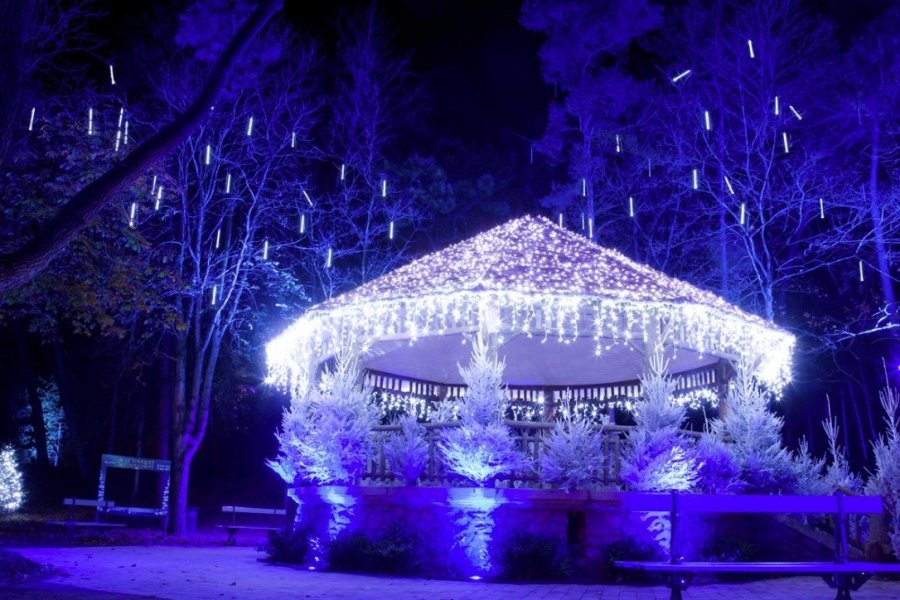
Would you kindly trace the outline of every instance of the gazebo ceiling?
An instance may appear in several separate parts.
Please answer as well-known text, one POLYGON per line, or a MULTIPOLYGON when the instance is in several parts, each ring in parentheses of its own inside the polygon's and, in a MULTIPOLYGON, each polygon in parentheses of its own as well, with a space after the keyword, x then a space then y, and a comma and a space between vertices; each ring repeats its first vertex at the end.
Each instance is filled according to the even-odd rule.
POLYGON ((310 309, 267 347, 271 379, 301 394, 318 364, 352 341, 363 349, 362 366, 385 373, 443 383, 460 383, 457 364, 469 361, 465 336, 482 328, 494 332, 500 341, 508 383, 522 385, 573 385, 635 380, 642 372, 644 340, 663 336, 675 349, 669 369, 674 373, 710 364, 722 357, 753 362, 761 379, 777 387, 789 380, 794 337, 775 326, 740 309, 713 294, 645 266, 540 217, 523 217, 424 257, 310 309))
MULTIPOLYGON (((498 356, 507 363, 504 375, 507 384, 511 386, 579 386, 612 383, 633 380, 643 369, 643 341, 635 340, 629 345, 614 345, 598 356, 595 352, 595 339, 588 337, 580 337, 566 344, 542 343, 541 338, 517 334, 503 341, 498 350, 498 356)), ((456 365, 469 363, 472 345, 460 334, 420 338, 413 346, 404 341, 383 341, 374 343, 361 364, 367 369, 404 378, 454 385, 465 385, 456 365)), ((681 350, 669 353, 669 372, 674 374, 715 364, 719 359, 714 356, 702 355, 692 350, 681 350)))

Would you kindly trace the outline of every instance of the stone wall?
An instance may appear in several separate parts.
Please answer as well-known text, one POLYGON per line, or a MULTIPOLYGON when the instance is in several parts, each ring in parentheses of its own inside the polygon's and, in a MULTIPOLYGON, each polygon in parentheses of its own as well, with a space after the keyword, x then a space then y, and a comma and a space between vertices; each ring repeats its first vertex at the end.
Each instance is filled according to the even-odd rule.
MULTIPOLYGON (((659 558, 668 558, 668 498, 661 494, 657 512, 636 511, 631 499, 642 496, 621 492, 562 491, 558 490, 415 487, 322 487, 296 487, 291 494, 300 504, 297 522, 324 543, 344 532, 361 532, 376 538, 398 527, 419 539, 427 565, 422 574, 451 576, 496 575, 498 554, 520 534, 553 537, 566 547, 582 578, 608 571, 606 557, 608 545, 624 543, 659 551, 659 558)), ((830 559, 830 551, 771 517, 754 515, 684 515, 677 523, 680 554, 689 559, 707 558, 700 550, 713 546, 754 550, 753 560, 830 559)))

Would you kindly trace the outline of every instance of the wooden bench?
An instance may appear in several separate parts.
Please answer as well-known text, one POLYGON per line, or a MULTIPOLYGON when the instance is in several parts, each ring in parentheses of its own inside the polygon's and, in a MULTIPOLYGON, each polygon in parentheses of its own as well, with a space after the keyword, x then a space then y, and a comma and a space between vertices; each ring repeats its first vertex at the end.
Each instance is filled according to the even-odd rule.
POLYGON ((236 535, 238 531, 243 530, 272 531, 279 531, 284 529, 284 519, 287 511, 283 509, 271 508, 247 507, 242 506, 224 505, 221 512, 231 514, 231 522, 226 524, 218 525, 223 528, 228 532, 227 546, 236 544, 236 535), (281 518, 281 524, 264 525, 248 524, 239 523, 237 519, 239 514, 246 515, 260 515, 267 517, 281 518))
POLYGON ((70 530, 77 528, 88 528, 107 529, 124 527, 125 525, 121 523, 111 523, 101 520, 101 516, 107 514, 105 513, 116 506, 113 501, 76 498, 63 498, 63 506, 69 507, 69 519, 65 521, 47 521, 46 524, 53 526, 63 526, 70 530), (75 512, 77 507, 92 507, 96 509, 95 519, 92 521, 78 521, 75 517, 75 512))
POLYGON ((696 573, 759 573, 793 575, 801 574, 821 576, 830 587, 837 590, 836 600, 850 600, 850 591, 857 591, 873 574, 886 573, 900 574, 900 564, 851 561, 848 555, 846 516, 852 514, 878 514, 883 512, 882 498, 878 496, 849 496, 839 492, 832 496, 720 495, 672 494, 627 494, 624 508, 630 510, 669 513, 671 525, 670 561, 614 561, 615 567, 665 574, 671 600, 682 600, 682 590, 686 590, 696 573), (684 561, 679 552, 679 516, 686 513, 701 514, 831 514, 834 520, 834 561, 808 562, 706 562, 684 561))

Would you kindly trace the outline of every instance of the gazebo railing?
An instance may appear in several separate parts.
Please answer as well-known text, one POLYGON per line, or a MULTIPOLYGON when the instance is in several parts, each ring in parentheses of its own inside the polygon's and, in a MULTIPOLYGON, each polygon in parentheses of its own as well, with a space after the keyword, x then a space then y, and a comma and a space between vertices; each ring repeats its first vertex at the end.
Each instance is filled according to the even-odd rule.
MULTIPOLYGON (((532 461, 533 469, 501 478, 514 485, 537 486, 540 480, 541 459, 544 447, 544 440, 555 426, 551 423, 506 421, 518 448, 532 461)), ((622 452, 627 434, 634 427, 618 425, 607 425, 601 430, 604 460, 598 484, 602 486, 614 486, 620 482, 622 452)), ((438 446, 443 430, 453 427, 459 427, 458 423, 423 424, 428 452, 428 459, 419 483, 425 485, 440 485, 454 482, 460 478, 444 470, 438 446)), ((370 483, 390 483, 398 480, 390 473, 384 454, 384 439, 400 429, 398 425, 377 426, 373 452, 368 461, 364 477, 370 483)), ((687 436, 699 436, 698 432, 684 431, 687 436)))

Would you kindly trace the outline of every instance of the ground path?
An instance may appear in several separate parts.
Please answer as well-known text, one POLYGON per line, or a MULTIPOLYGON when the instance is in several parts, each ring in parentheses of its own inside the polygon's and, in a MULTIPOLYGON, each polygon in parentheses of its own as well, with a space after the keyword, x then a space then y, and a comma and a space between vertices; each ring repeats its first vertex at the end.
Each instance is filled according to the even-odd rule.
MULTIPOLYGON (((118 546, 114 547, 26 548, 16 550, 31 560, 57 568, 63 574, 27 588, 0 589, 0 597, 11 600, 27 599, 78 600, 122 600, 141 596, 185 600, 214 599, 257 600, 281 598, 303 599, 424 600, 666 600, 669 592, 661 587, 652 587, 550 584, 536 585, 409 579, 313 572, 260 562, 261 554, 251 547, 233 547, 118 546)), ((695 586, 685 593, 685 600, 802 600, 835 597, 820 579, 810 577, 758 581, 750 583, 695 586)), ((857 600, 897 600, 900 596, 900 581, 871 581, 852 596, 857 600)))

